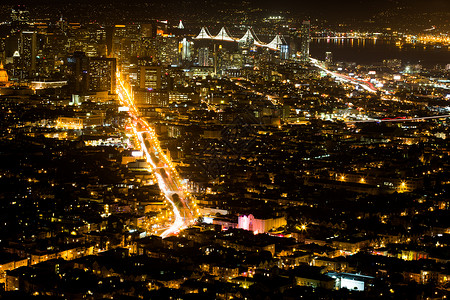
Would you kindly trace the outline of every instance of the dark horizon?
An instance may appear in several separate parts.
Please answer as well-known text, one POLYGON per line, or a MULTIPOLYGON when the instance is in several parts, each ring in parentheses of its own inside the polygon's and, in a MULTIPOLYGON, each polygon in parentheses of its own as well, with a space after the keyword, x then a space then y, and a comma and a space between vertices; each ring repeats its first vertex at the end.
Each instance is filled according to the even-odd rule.
POLYGON ((406 14, 423 12, 430 13, 450 13, 450 5, 449 1, 443 0, 432 0, 428 1, 416 0, 399 0, 395 1, 391 0, 367 1, 361 0, 334 1, 330 0, 320 1, 298 1, 294 2, 289 0, 272 1, 268 0, 259 1, 255 0, 241 1, 228 0, 219 2, 212 0, 193 0, 180 2, 176 0, 165 0, 149 1, 139 0, 128 3, 116 0, 109 1, 103 0, 81 0, 74 3, 67 3, 56 0, 44 0, 40 1, 32 0, 25 0, 19 1, 7 0, 2 2, 5 5, 26 5, 29 7, 50 6, 61 9, 78 6, 87 6, 91 7, 107 5, 121 7, 121 9, 128 9, 132 10, 137 7, 148 6, 159 6, 163 9, 168 7, 177 6, 183 6, 192 7, 209 11, 211 14, 216 9, 247 7, 258 8, 275 13, 280 12, 288 12, 296 14, 305 14, 315 16, 319 16, 339 18, 365 18, 380 12, 388 10, 397 9, 404 10, 406 14))

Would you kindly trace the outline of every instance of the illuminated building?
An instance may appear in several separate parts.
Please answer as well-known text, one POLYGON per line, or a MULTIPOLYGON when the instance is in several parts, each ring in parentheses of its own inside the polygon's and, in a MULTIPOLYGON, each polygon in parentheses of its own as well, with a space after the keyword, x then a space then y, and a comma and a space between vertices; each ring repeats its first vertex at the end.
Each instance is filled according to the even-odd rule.
POLYGON ((137 48, 138 41, 141 37, 142 33, 141 26, 134 24, 129 24, 127 25, 115 25, 113 34, 112 43, 112 53, 123 59, 127 58, 131 55, 133 56, 138 54, 138 46, 137 48))
POLYGON ((157 28, 155 24, 142 24, 141 27, 141 36, 144 38, 155 38, 156 36, 156 34, 157 28))
POLYGON ((152 90, 161 88, 161 67, 157 66, 141 66, 140 69, 140 85, 139 85, 141 89, 147 89, 152 90))
POLYGON ((192 42, 187 41, 186 38, 183 38, 183 39, 180 43, 181 61, 189 61, 191 60, 191 56, 192 42))
POLYGON ((166 91, 150 90, 146 88, 145 88, 143 89, 135 89, 134 92, 134 101, 138 107, 147 106, 166 106, 169 102, 169 95, 166 91))
POLYGON ((323 274, 319 274, 311 273, 306 272, 306 274, 296 274, 295 277, 296 284, 300 286, 306 286, 316 288, 322 288, 326 289, 331 290, 335 287, 335 280, 332 278, 323 274))
POLYGON ((86 127, 90 127, 99 126, 103 125, 104 121, 104 116, 100 114, 92 115, 88 113, 89 114, 83 115, 85 116, 67 117, 58 117, 56 123, 56 128, 71 129, 82 129, 86 127))
POLYGON ((308 62, 309 58, 309 54, 310 36, 310 21, 303 21, 301 29, 301 48, 300 46, 301 54, 301 60, 304 62, 308 62))
POLYGON ((0 87, 5 87, 9 86, 9 78, 7 72, 3 67, 3 63, 1 61, 0 64, 0 87))
POLYGON ((285 60, 289 58, 289 46, 284 44, 283 44, 281 45, 280 46, 280 59, 285 60))
POLYGON ((19 50, 21 58, 22 68, 23 70, 28 72, 30 76, 36 69, 37 44, 37 39, 36 35, 37 35, 35 31, 23 31, 20 33, 19 50))
POLYGON ((159 62, 166 65, 177 65, 179 60, 179 42, 177 37, 173 36, 167 36, 157 35, 157 57, 159 62))
POLYGON ((283 226, 287 224, 286 219, 283 217, 274 218, 260 219, 255 218, 252 214, 248 215, 240 215, 238 218, 238 228, 247 230, 252 231, 256 233, 266 233, 273 229, 283 226))
POLYGON ((289 40, 290 56, 295 58, 298 50, 299 42, 299 38, 297 30, 290 30, 289 33, 289 40))
POLYGON ((177 28, 180 29, 184 29, 184 26, 181 19, 177 28))
POLYGON ((94 58, 89 58, 89 91, 97 91, 106 90, 110 92, 111 94, 115 93, 116 85, 116 58, 100 58, 96 57, 94 58))
POLYGON ((368 282, 372 282, 374 278, 374 277, 358 274, 342 273, 330 272, 325 275, 327 275, 335 279, 336 279, 336 289, 341 289, 345 288, 349 290, 356 291, 363 291, 367 289, 366 283, 368 282))
POLYGON ((190 101, 194 101, 198 100, 198 94, 192 93, 185 93, 174 91, 172 91, 168 93, 169 97, 169 103, 177 102, 177 103, 181 102, 190 101))
POLYGON ((35 90, 53 88, 61 88, 67 85, 67 81, 32 81, 30 87, 35 90))
POLYGON ((209 66, 209 48, 205 47, 198 49, 198 62, 199 66, 209 66))
POLYGON ((82 129, 83 127, 83 119, 78 118, 66 117, 58 117, 57 121, 56 128, 73 129, 82 129))

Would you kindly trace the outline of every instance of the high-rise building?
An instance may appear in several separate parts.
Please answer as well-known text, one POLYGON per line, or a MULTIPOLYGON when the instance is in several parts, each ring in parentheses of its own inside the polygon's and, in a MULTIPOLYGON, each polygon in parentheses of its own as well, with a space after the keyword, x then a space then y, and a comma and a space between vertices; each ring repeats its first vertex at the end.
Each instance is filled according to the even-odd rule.
POLYGON ((309 56, 310 36, 310 21, 303 21, 301 29, 301 56, 300 58, 302 62, 308 62, 309 60, 309 56))
POLYGON ((280 47, 280 59, 284 60, 289 59, 289 46, 284 44, 281 44, 280 47))
POLYGON ((157 34, 157 29, 156 24, 142 24, 140 30, 141 28, 141 37, 146 38, 155 38, 157 34))
POLYGON ((298 49, 299 49, 299 44, 300 44, 298 31, 295 29, 290 29, 289 34, 289 41, 290 57, 292 58, 296 58, 298 49))
POLYGON ((185 28, 182 22, 182 20, 180 20, 179 23, 178 27, 176 28, 180 29, 184 29, 185 28))
POLYGON ((203 47, 198 50, 198 65, 201 66, 209 66, 209 48, 207 47, 203 47))
POLYGON ((130 28, 130 26, 122 25, 115 25, 113 29, 112 42, 112 50, 111 52, 115 55, 120 58, 126 58, 130 52, 131 43, 131 39, 134 34, 133 30, 134 28, 130 28))
POLYGON ((13 65, 12 76, 16 78, 22 78, 22 74, 21 59, 20 54, 18 50, 15 50, 13 54, 13 65))
POLYGON ((89 60, 89 91, 107 91, 111 93, 111 94, 115 93, 116 85, 116 58, 112 58, 90 57, 89 60))
POLYGON ((89 59, 84 52, 77 51, 71 56, 67 57, 68 75, 68 81, 69 87, 72 93, 77 94, 81 93, 85 93, 88 91, 89 83, 88 75, 89 71, 89 59))
POLYGON ((157 42, 155 38, 143 38, 141 39, 140 52, 140 57, 151 57, 153 61, 154 59, 156 62, 157 50, 157 42))
POLYGON ((150 89, 155 90, 161 89, 161 67, 157 66, 141 66, 140 69, 140 88, 143 89, 150 89))
POLYGON ((162 36, 158 35, 156 39, 157 39, 157 60, 161 63, 165 65, 177 65, 179 62, 179 42, 177 37, 173 36, 162 36))
POLYGON ((190 61, 191 59, 191 54, 192 42, 187 41, 186 37, 185 39, 184 37, 180 44, 181 60, 184 61, 190 61))
POLYGON ((31 75, 36 69, 37 44, 37 33, 34 31, 22 31, 20 34, 19 47, 19 51, 21 59, 22 67, 23 71, 29 75, 31 75))

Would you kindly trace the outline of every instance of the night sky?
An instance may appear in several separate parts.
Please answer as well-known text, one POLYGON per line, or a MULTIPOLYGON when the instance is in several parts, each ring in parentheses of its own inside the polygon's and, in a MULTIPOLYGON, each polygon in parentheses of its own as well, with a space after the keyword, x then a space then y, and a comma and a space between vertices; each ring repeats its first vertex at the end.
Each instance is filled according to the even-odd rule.
MULTIPOLYGON (((245 1, 231 0, 222 1, 208 0, 191 0, 182 2, 192 7, 200 8, 211 7, 242 6, 243 3, 249 3, 251 7, 256 7, 275 11, 280 10, 286 10, 294 12, 302 12, 314 14, 322 14, 328 17, 356 17, 358 16, 363 17, 384 10, 400 8, 405 9, 405 13, 410 13, 415 10, 425 12, 450 12, 450 1, 446 0, 431 0, 427 1, 419 0, 379 0, 375 1, 371 0, 353 0, 341 1, 329 0, 315 1, 269 0, 249 0, 245 1)), ((156 0, 152 1, 138 0, 132 2, 132 3, 115 0, 78 0, 76 4, 87 4, 92 5, 111 4, 128 7, 138 6, 147 3, 152 5, 165 4, 169 5, 172 4, 180 4, 180 0, 156 0)), ((29 6, 42 5, 51 5, 64 7, 68 4, 65 1, 47 0, 38 1, 34 0, 23 0, 19 2, 12 0, 1 1, 6 4, 24 4, 29 6)))

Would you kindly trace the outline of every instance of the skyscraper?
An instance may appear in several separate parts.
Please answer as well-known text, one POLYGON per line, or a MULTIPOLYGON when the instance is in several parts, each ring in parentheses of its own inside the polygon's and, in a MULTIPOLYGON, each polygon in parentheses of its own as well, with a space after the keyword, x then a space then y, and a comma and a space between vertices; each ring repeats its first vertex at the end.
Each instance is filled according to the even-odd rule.
POLYGON ((198 65, 201 66, 209 66, 209 48, 205 47, 198 49, 198 65))
POLYGON ((165 65, 177 65, 179 62, 179 41, 177 37, 173 36, 164 36, 158 35, 156 39, 157 39, 157 58, 159 62, 165 65))
POLYGON ((309 21, 304 20, 302 24, 301 31, 301 56, 300 58, 302 62, 308 62, 309 60, 309 54, 310 34, 310 21, 309 21))
POLYGON ((111 93, 115 93, 116 83, 116 58, 112 58, 90 57, 89 60, 89 91, 104 91, 106 90, 111 93))
POLYGON ((191 59, 191 54, 192 42, 187 41, 186 37, 185 39, 184 37, 183 39, 180 43, 179 47, 180 47, 181 56, 181 60, 184 61, 190 61, 191 59))
POLYGON ((280 59, 284 60, 289 59, 289 46, 284 44, 283 44, 281 45, 280 46, 280 59))
POLYGON ((21 59, 22 67, 23 71, 29 75, 30 75, 36 70, 36 66, 37 44, 37 35, 35 31, 23 31, 20 33, 19 48, 20 55, 21 59))
POLYGON ((157 34, 157 29, 156 24, 151 24, 142 24, 141 27, 141 37, 146 38, 155 38, 157 34))
POLYGON ((296 30, 290 30, 289 33, 289 47, 290 57, 292 58, 296 58, 297 56, 297 52, 299 48, 300 41, 298 31, 296 30))
POLYGON ((71 92, 76 94, 81 93, 87 93, 89 84, 88 86, 89 81, 88 77, 89 65, 89 59, 84 52, 78 51, 71 56, 67 58, 68 71, 68 75, 69 81, 68 79, 69 87, 71 92))
POLYGON ((180 29, 184 29, 185 28, 182 22, 182 21, 181 19, 177 28, 180 29))

